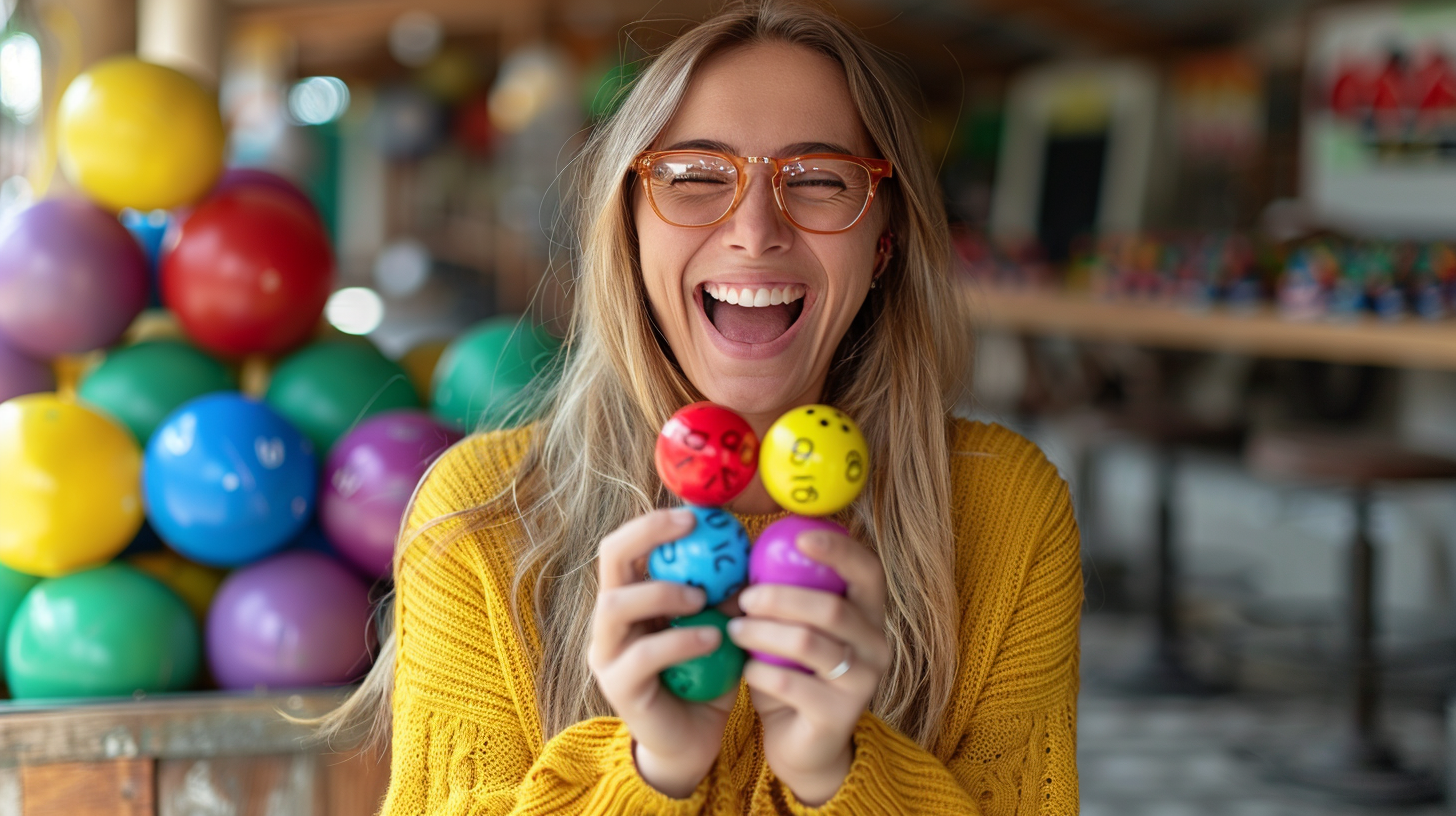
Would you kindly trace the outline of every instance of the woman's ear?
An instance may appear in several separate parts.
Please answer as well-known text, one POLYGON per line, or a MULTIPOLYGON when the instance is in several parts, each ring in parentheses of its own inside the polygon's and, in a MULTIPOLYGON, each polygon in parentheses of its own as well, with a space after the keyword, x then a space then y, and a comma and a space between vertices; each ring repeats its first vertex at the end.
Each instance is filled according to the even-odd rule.
POLYGON ((888 266, 894 254, 894 233, 887 229, 879 238, 876 254, 876 266, 872 276, 871 288, 876 287, 880 276, 888 266))

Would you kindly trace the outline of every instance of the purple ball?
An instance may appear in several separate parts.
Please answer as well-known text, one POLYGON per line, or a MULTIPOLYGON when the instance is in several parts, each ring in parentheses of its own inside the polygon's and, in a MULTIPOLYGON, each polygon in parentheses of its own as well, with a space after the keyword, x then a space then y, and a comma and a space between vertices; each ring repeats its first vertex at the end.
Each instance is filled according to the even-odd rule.
POLYGON ((433 461, 462 436, 437 422, 423 411, 404 410, 383 413, 370 418, 351 430, 332 448, 325 466, 319 516, 323 530, 335 549, 366 575, 385 578, 391 571, 396 536, 413 491, 433 461))
POLYGON ((208 613, 206 637, 209 665, 218 684, 226 689, 295 688, 348 682, 368 667, 371 640, 369 592, 363 581, 340 563, 313 551, 288 551, 231 573, 221 586, 208 613))
MULTIPOLYGON (((799 551, 796 541, 799 535, 810 531, 827 530, 848 536, 848 531, 840 525, 824 519, 791 515, 768 526, 756 540, 749 556, 749 584, 770 583, 791 585, 843 595, 847 588, 845 581, 830 567, 811 558, 799 551)), ((764 662, 808 672, 809 670, 796 662, 779 656, 750 650, 751 657, 764 662)))
POLYGON ((268 187, 283 192, 304 205, 311 212, 318 212, 312 201, 294 182, 279 174, 258 168, 246 167, 236 167, 225 170, 210 194, 214 195, 228 189, 243 186, 259 186, 268 187))
POLYGON ((4 336, 0 334, 0 403, 23 394, 53 391, 56 385, 53 371, 46 363, 30 358, 11 346, 4 336))
POLYGON ((101 348, 115 342, 146 305, 148 290, 147 262, 143 250, 117 219, 84 199, 53 199, 39 202, 14 217, 0 239, 0 329, 14 346, 31 357, 44 359, 101 348))

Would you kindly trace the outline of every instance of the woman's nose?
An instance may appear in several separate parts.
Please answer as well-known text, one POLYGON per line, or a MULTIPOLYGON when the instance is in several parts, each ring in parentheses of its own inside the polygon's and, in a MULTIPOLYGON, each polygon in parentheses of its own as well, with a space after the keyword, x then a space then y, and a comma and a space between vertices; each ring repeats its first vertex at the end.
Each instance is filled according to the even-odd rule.
POLYGON ((792 236, 792 227, 779 209, 775 200, 772 181, 772 168, 761 165, 750 165, 745 189, 738 207, 729 221, 728 236, 732 244, 748 250, 753 257, 773 248, 786 245, 792 236))

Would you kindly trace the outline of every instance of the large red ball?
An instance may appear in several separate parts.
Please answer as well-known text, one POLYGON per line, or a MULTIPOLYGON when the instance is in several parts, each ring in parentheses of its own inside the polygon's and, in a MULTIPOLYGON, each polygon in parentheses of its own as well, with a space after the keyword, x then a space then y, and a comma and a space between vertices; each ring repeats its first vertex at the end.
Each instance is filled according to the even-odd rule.
POLYGON ((707 507, 721 506, 739 494, 756 474, 759 440, 749 424, 735 412, 710 402, 697 402, 680 409, 665 424, 656 442, 655 460, 658 473, 665 485, 674 493, 691 504, 707 507))
POLYGON ((176 313, 186 334, 201 347, 220 355, 236 357, 256 353, 279 354, 302 344, 314 333, 332 287, 333 257, 323 225, 309 208, 285 192, 259 185, 241 185, 220 191, 203 201, 182 224, 174 245, 163 260, 159 281, 164 304, 176 313))

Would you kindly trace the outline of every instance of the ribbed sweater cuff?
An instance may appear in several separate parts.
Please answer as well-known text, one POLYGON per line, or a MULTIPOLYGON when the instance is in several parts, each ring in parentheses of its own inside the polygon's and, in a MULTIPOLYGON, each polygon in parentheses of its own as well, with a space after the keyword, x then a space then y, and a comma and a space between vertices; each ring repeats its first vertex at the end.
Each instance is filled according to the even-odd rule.
POLYGON ((884 814, 921 812, 915 803, 953 802, 966 796, 949 778, 942 763, 922 748, 869 712, 865 712, 857 723, 853 736, 855 755, 848 775, 836 794, 821 806, 811 807, 800 802, 781 780, 783 799, 794 816, 858 816, 869 813, 884 814), (943 791, 928 789, 941 787, 948 783, 954 790, 943 791))
POLYGON ((706 801, 712 774, 707 774, 688 798, 675 800, 650 785, 640 776, 635 762, 632 737, 625 723, 618 723, 607 739, 606 751, 603 757, 603 774, 586 812, 632 816, 651 814, 657 816, 693 816, 702 812, 706 801))

